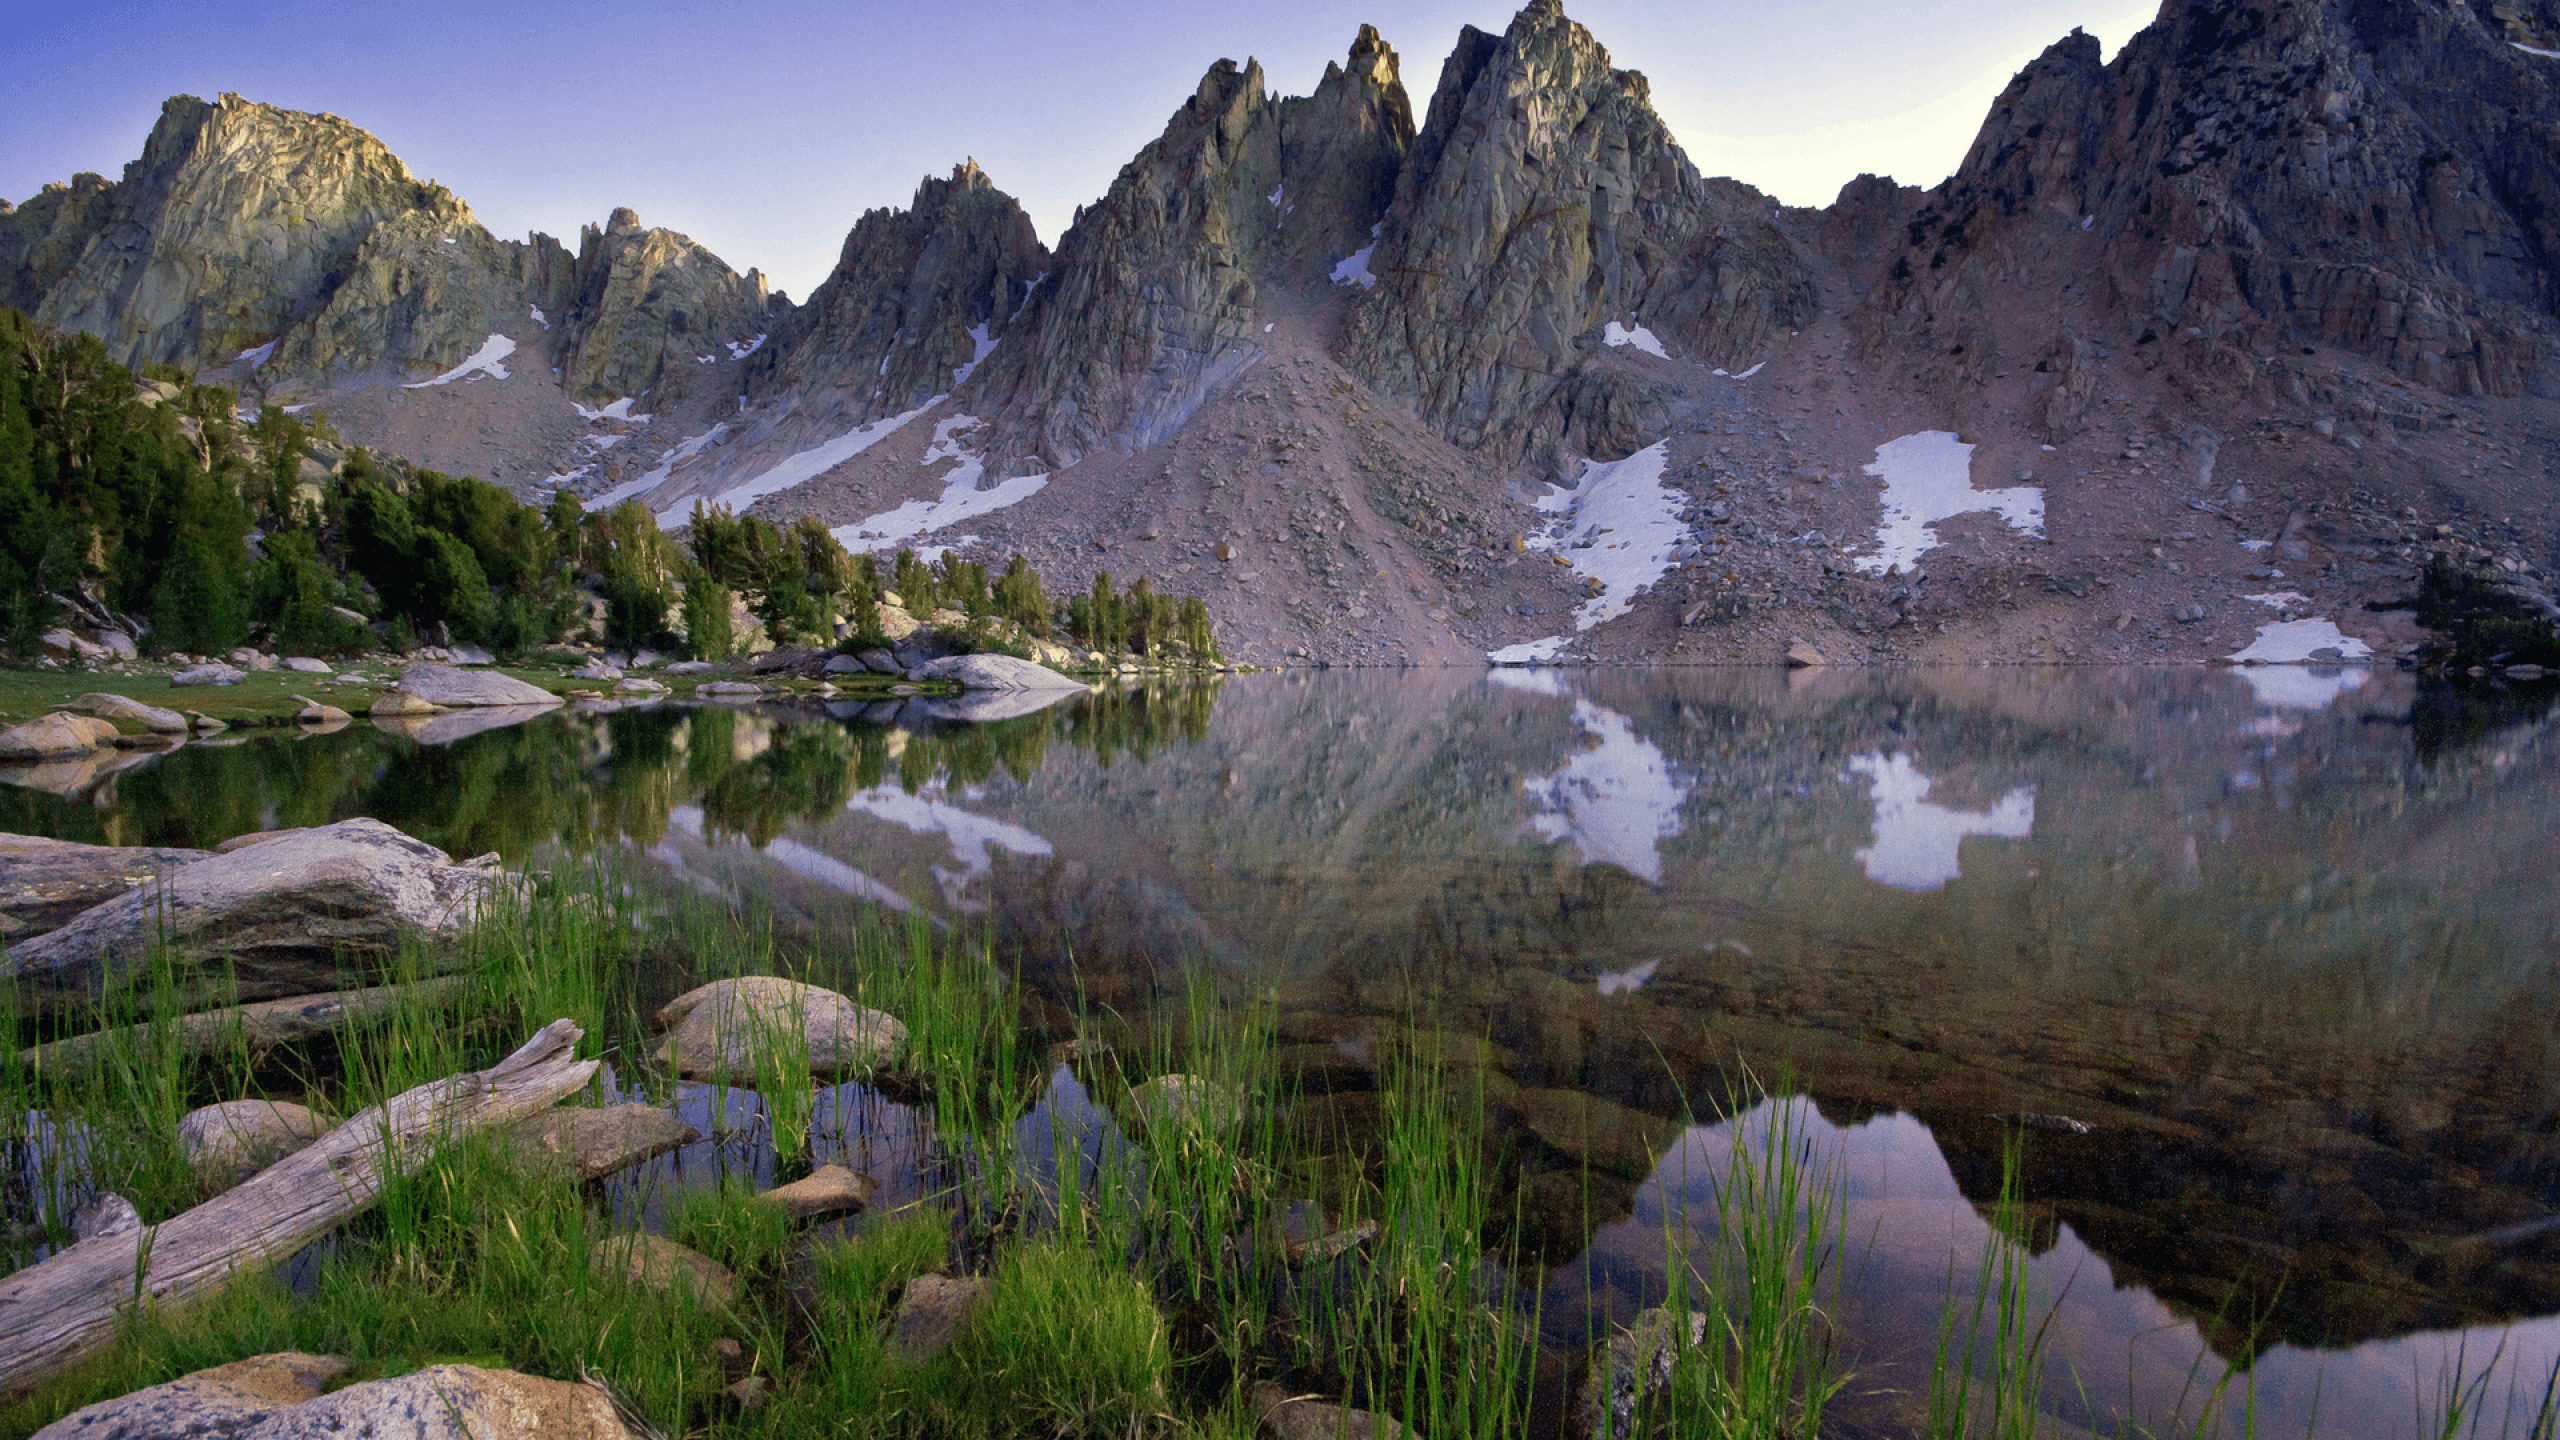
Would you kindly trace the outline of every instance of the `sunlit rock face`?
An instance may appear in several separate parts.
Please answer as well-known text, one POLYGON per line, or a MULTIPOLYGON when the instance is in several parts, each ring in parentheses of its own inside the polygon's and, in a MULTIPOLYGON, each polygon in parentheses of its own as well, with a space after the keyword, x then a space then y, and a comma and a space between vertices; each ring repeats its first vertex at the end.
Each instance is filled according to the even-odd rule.
POLYGON ((987 365, 972 403, 998 426, 993 453, 1064 466, 1097 449, 1142 450, 1170 436, 1217 390, 1261 353, 1260 288, 1288 273, 1312 280, 1360 244, 1382 210, 1413 131, 1394 49, 1364 26, 1343 65, 1333 65, 1310 97, 1273 98, 1258 62, 1214 64, 1160 136, 1122 169, 1103 199, 1084 209, 1059 243, 1053 276, 1039 286, 987 365))
MULTIPOLYGON (((1612 68, 1608 53, 1553 0, 1536 0, 1499 37, 1467 26, 1444 69, 1368 264, 1378 278, 1346 326, 1345 361, 1384 393, 1409 404, 1461 446, 1520 450, 1590 427, 1593 417, 1644 406, 1580 376, 1582 357, 1608 321, 1635 318, 1690 358, 1715 366, 1759 353, 1815 309, 1812 270, 1773 225, 1775 202, 1739 182, 1703 179, 1651 108, 1644 76, 1612 68)), ((1594 452, 1614 458, 1661 436, 1640 422, 1604 428, 1594 452)))
POLYGON ((99 334, 120 364, 158 363, 262 378, 417 378, 449 368, 501 333, 557 353, 573 390, 637 394, 697 366, 695 354, 760 331, 767 301, 760 277, 741 277, 699 245, 670 231, 643 229, 629 210, 587 233, 577 257, 543 234, 518 242, 494 238, 457 196, 431 181, 419 181, 378 139, 346 120, 222 96, 213 103, 182 95, 168 101, 143 150, 116 182, 83 175, 0 217, 0 299, 53 327, 99 334))

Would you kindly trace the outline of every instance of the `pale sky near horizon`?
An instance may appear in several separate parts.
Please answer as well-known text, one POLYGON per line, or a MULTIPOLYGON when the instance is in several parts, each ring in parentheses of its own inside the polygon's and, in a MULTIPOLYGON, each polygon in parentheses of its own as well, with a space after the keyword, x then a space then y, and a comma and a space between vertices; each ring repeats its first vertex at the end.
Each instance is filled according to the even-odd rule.
MULTIPOLYGON (((918 180, 971 156, 1024 205, 1048 244, 1163 125, 1215 59, 1258 57, 1276 93, 1306 94, 1365 21, 1396 47, 1418 120, 1462 23, 1499 31, 1517 6, 1438 0, 1235 8, 1129 0, 1116 4, 973 0, 937 7, 746 0, 712 10, 651 0, 601 7, 486 3, 360 7, 304 0, 19 2, 0 92, 0 195, 15 203, 83 169, 115 176, 138 152, 167 95, 232 93, 289 108, 334 112, 374 132, 419 175, 448 185, 502 238, 545 229, 575 248, 577 229, 626 204, 801 298, 829 271, 852 221, 866 208, 907 205, 918 180)), ((2159 0, 1855 0, 1793 4, 1710 0, 1566 0, 1620 66, 1647 74, 1656 108, 1701 170, 1745 179, 1792 205, 1823 205, 1862 171, 1931 186, 1959 163, 1991 101, 2019 67, 2077 25, 2100 38, 2109 57, 2157 12, 2159 0)))

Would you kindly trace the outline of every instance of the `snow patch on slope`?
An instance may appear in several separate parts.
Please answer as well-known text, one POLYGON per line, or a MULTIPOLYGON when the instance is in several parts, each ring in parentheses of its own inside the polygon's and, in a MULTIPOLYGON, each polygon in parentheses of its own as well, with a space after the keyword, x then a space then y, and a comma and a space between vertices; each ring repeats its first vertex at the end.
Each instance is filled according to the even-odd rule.
POLYGON ((478 374, 485 374, 495 379, 507 379, 510 373, 502 362, 516 350, 516 342, 501 334, 491 333, 478 350, 455 367, 429 380, 406 385, 402 388, 424 388, 443 385, 478 374))
POLYGON ((664 482, 676 467, 692 460, 706 448, 725 436, 728 426, 716 423, 711 429, 685 439, 662 454, 657 464, 644 473, 584 502, 584 508, 590 512, 604 510, 640 495, 664 482))
POLYGON ((1936 522, 1976 511, 1994 511, 2014 529, 2041 537, 2044 517, 2044 492, 2035 486, 1979 491, 1971 485, 1968 460, 1975 447, 1961 442, 1953 432, 1927 431, 1899 438, 1876 448, 1877 461, 1863 468, 1865 474, 1883 479, 1882 516, 1876 530, 1878 553, 1854 560, 1861 573, 1882 575, 1898 567, 1908 571, 1923 553, 1942 544, 1933 527, 1936 522))
POLYGON ((2322 662, 2334 663, 2369 658, 2372 652, 2365 642, 2343 634, 2331 619, 2306 619, 2259 626, 2251 645, 2225 658, 2236 664, 2289 665, 2322 662))
POLYGON ((1658 337, 1647 328, 1639 324, 1631 326, 1623 325, 1616 321, 1608 321, 1604 327, 1603 344, 1610 347, 1631 347, 1656 357, 1669 358, 1658 337))
MULTIPOLYGON (((884 550, 972 518, 1014 505, 1047 487, 1048 474, 1012 477, 985 489, 978 488, 984 476, 984 457, 956 436, 959 431, 981 425, 977 417, 962 414, 939 421, 921 464, 928 466, 955 458, 959 463, 945 475, 942 495, 934 501, 910 500, 891 510, 830 531, 850 552, 863 553, 884 550)), ((974 536, 957 536, 941 549, 970 544, 974 536)))
MULTIPOLYGON (((860 454, 936 404, 943 398, 938 396, 915 409, 871 423, 790 456, 783 461, 714 496, 705 497, 704 504, 724 507, 740 514, 762 497, 795 487, 860 454)), ((661 526, 683 523, 693 505, 689 499, 658 514, 661 526)))
POLYGON ((988 323, 982 322, 966 332, 973 343, 973 356, 971 360, 955 368, 953 382, 955 389, 968 378, 996 347, 997 341, 990 338, 988 323))
POLYGON ((271 340, 264 344, 243 350, 235 358, 235 363, 246 362, 253 371, 262 366, 272 354, 279 341, 271 340))

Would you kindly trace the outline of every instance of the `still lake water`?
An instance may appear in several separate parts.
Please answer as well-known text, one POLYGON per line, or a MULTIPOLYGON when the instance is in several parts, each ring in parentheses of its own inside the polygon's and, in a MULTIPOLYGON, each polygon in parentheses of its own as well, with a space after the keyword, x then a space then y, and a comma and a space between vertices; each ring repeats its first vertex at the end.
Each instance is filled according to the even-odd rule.
MULTIPOLYGON (((2410 1435, 2459 1374, 2486 1378, 2487 1434, 2526 1427, 2560 1356, 2560 755, 2550 694, 2456 698, 2390 671, 1999 669, 1858 672, 1522 670, 1291 673, 1100 695, 992 724, 958 724, 931 707, 576 710, 429 742, 373 729, 191 745, 113 774, 48 772, 0 789, 0 829, 122 844, 202 845, 248 830, 373 814, 462 855, 617 851, 631 871, 819 927, 876 906, 982 930, 1035 988, 1131 1003, 1186 965, 1277 1003, 1284 1045, 1350 1072, 1419 996, 1453 1028, 1488 1039, 1498 1103, 1524 1157, 1511 1172, 1549 1315, 1622 1322, 1663 1294, 1663 1225, 1711 1212, 1730 1132, 1710 1119, 1745 1067, 1783 1092, 1729 1124, 1792 1123, 1839 1179, 1849 1247, 1839 1308, 1863 1393, 1923 1386, 1951 1266, 1969 1284, 2014 1117, 2029 1116, 2021 1232, 2056 1351, 2046 1405, 2069 1425, 2167 1427, 2183 1388, 2245 1365, 2262 1434, 2410 1435)), ((1908 1414, 1909 1399, 1869 1398, 1880 1424, 1908 1414)), ((1041 1123, 1085 1103, 1062 1082, 1041 1123)))

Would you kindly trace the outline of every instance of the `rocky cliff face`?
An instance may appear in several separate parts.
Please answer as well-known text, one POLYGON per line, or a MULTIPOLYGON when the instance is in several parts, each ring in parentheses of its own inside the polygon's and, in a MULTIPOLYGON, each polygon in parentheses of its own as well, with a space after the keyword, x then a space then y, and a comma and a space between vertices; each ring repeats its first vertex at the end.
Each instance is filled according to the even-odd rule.
POLYGON ((1534 0, 1499 38, 1467 27, 1445 68, 1369 264, 1379 281, 1346 327, 1346 360, 1380 390, 1412 406, 1461 446, 1519 452, 1577 433, 1576 413, 1607 409, 1606 387, 1581 382, 1582 363, 1609 321, 1643 325, 1685 357, 1716 366, 1758 355, 1812 313, 1817 299, 1810 269, 1772 225, 1774 204, 1747 185, 1702 179, 1652 110, 1643 76, 1612 68, 1607 52, 1553 0, 1534 0))
POLYGON ((973 161, 954 168, 950 178, 925 178, 905 212, 884 208, 865 212, 849 233, 836 268, 770 343, 749 382, 755 399, 782 394, 857 421, 902 413, 951 390, 978 364, 1051 263, 1020 203, 996 188, 973 161))
MULTIPOLYGON (((2264 358, 2303 345, 2330 345, 2373 360, 2406 379, 2456 394, 2554 392, 2552 310, 2560 289, 2560 95, 2546 50, 2555 20, 2551 4, 2205 3, 2175 0, 2107 66, 2095 39, 2075 31, 2020 73, 1996 103, 1964 165, 1913 215, 1876 300, 1880 327, 1926 338, 1943 355, 1969 342, 1982 360, 1991 288, 2030 251, 2068 251, 2082 270, 2061 298, 2074 330, 2048 340, 2044 362, 2068 373, 2076 341, 2164 347, 2202 365, 2217 350, 2264 358)), ((2067 422, 2079 407, 2064 399, 2053 418, 2067 422)))
POLYGON ((1082 211, 1059 245, 1054 274, 1038 287, 981 376, 972 402, 992 410, 999 450, 1064 466, 1097 449, 1139 450, 1168 437, 1257 355, 1262 287, 1283 279, 1319 280, 1324 266, 1353 250, 1377 214, 1413 131, 1395 51, 1364 26, 1344 65, 1329 68, 1315 95, 1273 100, 1258 63, 1217 62, 1157 139, 1124 167, 1101 202, 1082 211))

